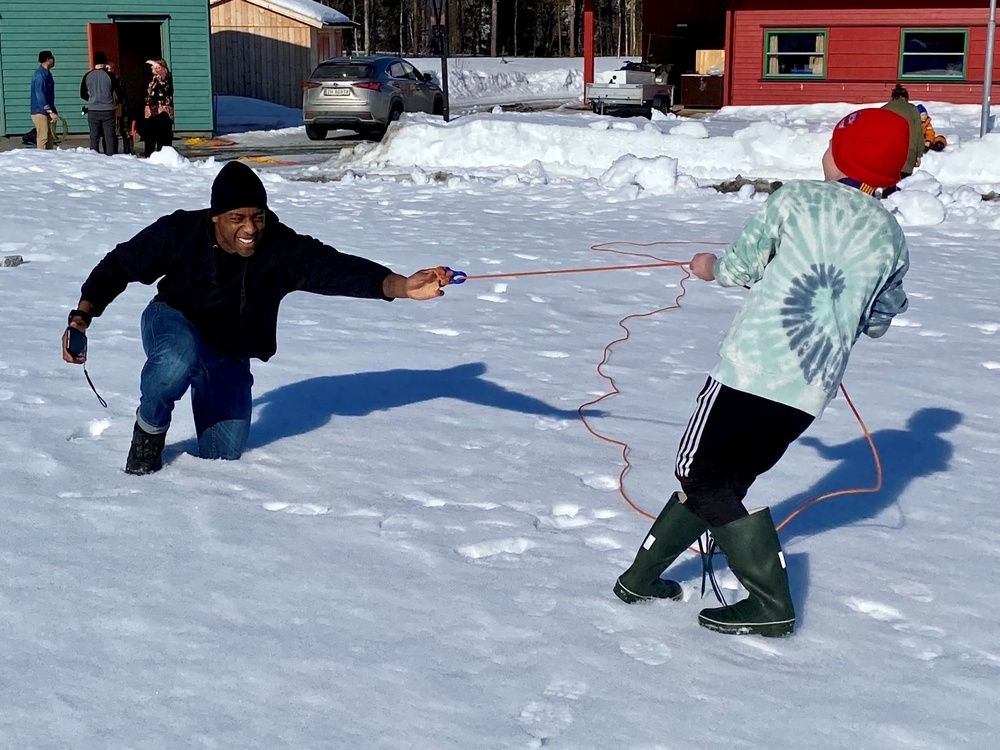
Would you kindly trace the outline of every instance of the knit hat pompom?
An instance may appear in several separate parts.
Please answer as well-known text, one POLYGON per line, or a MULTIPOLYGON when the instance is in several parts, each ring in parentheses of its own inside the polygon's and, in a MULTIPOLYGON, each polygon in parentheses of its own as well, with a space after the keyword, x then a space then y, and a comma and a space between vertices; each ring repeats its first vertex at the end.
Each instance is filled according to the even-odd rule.
POLYGON ((267 197, 265 188, 259 177, 250 167, 239 161, 230 161, 225 164, 216 177, 212 185, 210 215, 217 216, 236 209, 247 208, 267 208, 267 197))
POLYGON ((910 144, 910 125, 904 117, 889 110, 881 108, 857 110, 843 118, 834 129, 831 142, 832 155, 837 168, 849 178, 876 188, 885 188, 897 185, 908 156, 910 144))

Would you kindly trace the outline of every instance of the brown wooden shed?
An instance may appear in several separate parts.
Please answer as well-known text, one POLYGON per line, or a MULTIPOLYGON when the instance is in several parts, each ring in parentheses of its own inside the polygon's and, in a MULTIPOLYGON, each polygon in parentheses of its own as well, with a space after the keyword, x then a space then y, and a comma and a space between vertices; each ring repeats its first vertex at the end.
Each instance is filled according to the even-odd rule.
POLYGON ((346 15, 312 0, 210 0, 213 86, 215 94, 255 98, 293 108, 302 106, 302 83, 321 60, 341 55, 343 51, 342 30, 356 25, 346 15))

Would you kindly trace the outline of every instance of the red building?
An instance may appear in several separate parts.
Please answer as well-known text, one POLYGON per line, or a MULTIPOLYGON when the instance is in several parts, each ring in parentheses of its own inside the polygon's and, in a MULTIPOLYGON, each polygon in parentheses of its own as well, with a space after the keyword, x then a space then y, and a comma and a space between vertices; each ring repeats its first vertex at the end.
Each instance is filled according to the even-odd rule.
MULTIPOLYGON (((990 0, 729 0, 726 8, 724 104, 753 105, 834 102, 884 102, 898 81, 909 90, 912 99, 958 103, 982 102, 990 0)), ((994 62, 992 97, 996 98, 1000 76, 1000 47, 994 62)))

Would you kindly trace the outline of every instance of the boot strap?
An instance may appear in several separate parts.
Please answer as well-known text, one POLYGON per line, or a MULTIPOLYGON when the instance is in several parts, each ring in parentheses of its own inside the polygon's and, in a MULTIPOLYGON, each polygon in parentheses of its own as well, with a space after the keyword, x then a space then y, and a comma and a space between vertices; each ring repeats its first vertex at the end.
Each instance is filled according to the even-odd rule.
POLYGON ((698 546, 703 568, 702 572, 701 597, 704 598, 706 590, 706 579, 710 581, 714 594, 721 605, 725 607, 729 606, 725 599, 717 580, 712 559, 716 553, 717 547, 714 537, 709 530, 708 535, 708 542, 707 547, 702 540, 702 536, 698 536, 698 546))

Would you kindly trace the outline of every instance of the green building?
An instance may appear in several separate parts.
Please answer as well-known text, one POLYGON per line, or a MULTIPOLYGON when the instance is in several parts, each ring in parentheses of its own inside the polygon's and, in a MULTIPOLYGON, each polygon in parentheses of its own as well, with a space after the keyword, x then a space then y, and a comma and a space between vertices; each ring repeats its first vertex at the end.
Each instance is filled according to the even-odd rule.
POLYGON ((146 60, 162 56, 172 71, 175 90, 175 132, 206 134, 214 130, 208 0, 0 0, 0 135, 20 135, 31 129, 30 108, 30 86, 40 50, 52 50, 57 65, 51 70, 55 80, 56 108, 67 121, 71 133, 89 131, 79 94, 81 79, 91 67, 93 52, 103 51, 114 64, 129 96, 129 111, 140 116, 150 72, 146 60))

